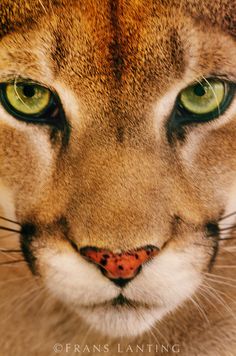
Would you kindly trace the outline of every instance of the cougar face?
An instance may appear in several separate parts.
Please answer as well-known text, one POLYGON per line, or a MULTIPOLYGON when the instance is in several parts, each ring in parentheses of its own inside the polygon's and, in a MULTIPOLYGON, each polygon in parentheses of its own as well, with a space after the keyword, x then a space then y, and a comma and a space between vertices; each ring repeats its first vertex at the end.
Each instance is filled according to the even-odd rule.
MULTIPOLYGON (((235 210, 232 201, 236 176, 236 103, 234 95, 236 44, 226 25, 205 18, 197 19, 193 6, 147 1, 75 1, 30 12, 31 22, 25 17, 15 28, 7 27, 0 43, 0 79, 1 83, 0 128, 0 173, 1 203, 10 217, 16 218, 21 225, 20 241, 23 254, 34 275, 39 277, 55 295, 96 329, 113 336, 134 336, 147 330, 157 321, 192 297, 201 284, 204 275, 214 263, 220 243, 219 222, 222 216, 235 210), (208 29, 206 34, 204 21, 208 21, 208 29)), ((200 7, 205 8, 204 2, 200 2, 200 7)))

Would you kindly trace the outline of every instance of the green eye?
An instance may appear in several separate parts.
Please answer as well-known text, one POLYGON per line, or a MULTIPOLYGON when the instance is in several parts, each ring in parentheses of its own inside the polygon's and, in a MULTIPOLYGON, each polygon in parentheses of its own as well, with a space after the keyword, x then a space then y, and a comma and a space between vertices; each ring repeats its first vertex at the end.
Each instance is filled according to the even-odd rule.
POLYGON ((21 120, 33 123, 42 123, 59 126, 63 115, 63 110, 58 96, 51 91, 49 89, 30 80, 26 80, 22 79, 21 81, 17 82, 0 83, 0 103, 9 114, 20 120, 21 120))
POLYGON ((31 115, 39 115, 47 109, 50 103, 51 96, 51 92, 47 88, 40 86, 36 84, 28 83, 23 83, 15 84, 6 84, 5 89, 5 97, 10 106, 12 110, 20 114, 31 115))
POLYGON ((189 112, 196 115, 204 115, 215 112, 219 114, 221 110, 227 96, 227 90, 226 86, 224 82, 216 79, 210 79, 200 83, 190 86, 183 90, 180 95, 179 100, 180 105, 189 112))
POLYGON ((196 125, 197 124, 208 122, 212 120, 217 119, 229 108, 235 96, 236 84, 233 82, 216 78, 204 78, 203 80, 187 87, 179 93, 170 118, 167 123, 167 137, 169 142, 171 143, 174 137, 180 140, 184 140, 185 136, 188 132, 185 127, 192 124, 196 125))

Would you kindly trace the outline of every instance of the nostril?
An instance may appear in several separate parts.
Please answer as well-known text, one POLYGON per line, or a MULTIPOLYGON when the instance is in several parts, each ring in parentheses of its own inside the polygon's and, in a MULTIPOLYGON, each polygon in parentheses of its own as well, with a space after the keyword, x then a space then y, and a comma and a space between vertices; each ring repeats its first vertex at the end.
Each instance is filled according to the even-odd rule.
POLYGON ((120 253, 114 253, 109 250, 105 249, 101 249, 94 247, 85 247, 80 249, 80 254, 87 260, 98 266, 102 272, 106 277, 110 279, 116 284, 120 286, 125 284, 132 279, 138 274, 141 269, 142 265, 147 262, 154 257, 159 253, 159 249, 157 247, 150 245, 131 251, 124 252, 120 253))

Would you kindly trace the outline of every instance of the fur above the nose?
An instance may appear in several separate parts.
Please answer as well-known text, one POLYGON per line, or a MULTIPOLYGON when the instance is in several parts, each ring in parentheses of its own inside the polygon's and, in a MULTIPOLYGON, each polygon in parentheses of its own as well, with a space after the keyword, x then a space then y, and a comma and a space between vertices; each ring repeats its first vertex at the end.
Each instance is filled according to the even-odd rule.
POLYGON ((85 257, 89 261, 101 267, 105 271, 108 278, 115 279, 119 278, 128 279, 133 278, 137 273, 139 269, 143 264, 147 262, 159 253, 159 248, 152 246, 147 246, 136 250, 120 253, 114 253, 109 250, 103 249, 99 249, 95 247, 85 247, 80 250, 81 255, 85 257))

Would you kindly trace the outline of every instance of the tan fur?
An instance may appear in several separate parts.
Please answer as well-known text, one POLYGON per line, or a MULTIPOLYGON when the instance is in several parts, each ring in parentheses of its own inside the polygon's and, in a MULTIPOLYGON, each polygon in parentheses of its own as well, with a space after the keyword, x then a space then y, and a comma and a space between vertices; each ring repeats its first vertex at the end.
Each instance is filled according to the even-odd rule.
MULTIPOLYGON (((197 79, 218 74, 236 82, 236 4, 234 0, 198 1, 146 1, 142 0, 118 1, 75 1, 15 1, 3 0, 0 6, 0 82, 19 76, 36 80, 58 92, 71 126, 71 133, 68 145, 64 148, 61 132, 50 141, 51 128, 21 123, 0 110, 0 183, 1 205, 6 217, 36 224, 39 230, 33 248, 38 261, 36 265, 43 279, 32 277, 25 263, 7 267, 0 266, 1 292, 0 355, 37 355, 44 356, 53 355, 53 344, 109 344, 111 355, 117 355, 117 343, 124 345, 149 344, 180 345, 180 354, 184 356, 225 356, 236 355, 235 293, 234 268, 221 268, 235 264, 235 249, 233 241, 222 242, 212 273, 224 277, 224 283, 209 282, 213 291, 204 297, 200 288, 195 294, 195 304, 189 299, 159 321, 151 332, 134 339, 115 339, 103 336, 88 327, 73 310, 69 311, 62 303, 54 300, 44 287, 49 271, 47 256, 72 254, 72 248, 67 239, 72 240, 79 248, 87 245, 108 248, 114 251, 133 249, 148 244, 154 244, 166 251, 177 253, 194 248, 196 252, 191 255, 191 264, 200 276, 206 271, 212 254, 212 246, 203 233, 206 222, 216 221, 225 210, 236 178, 236 142, 235 105, 214 124, 201 125, 189 131, 185 142, 175 141, 172 146, 167 140, 166 125, 173 104, 163 105, 164 114, 158 111, 163 98, 173 90, 177 93, 197 79), (15 212, 6 214, 5 197, 8 190, 12 192, 15 212), (191 156, 186 147, 193 147, 196 134, 201 138, 191 161, 185 158, 191 156), (174 216, 180 216, 180 222, 174 221, 174 216), (196 302, 204 309, 199 312, 196 302)), ((1 241, 1 246, 9 248, 18 244, 16 236, 1 241)), ((145 351, 142 355, 155 354, 145 351)))

